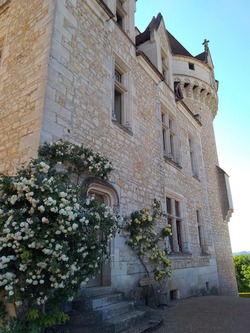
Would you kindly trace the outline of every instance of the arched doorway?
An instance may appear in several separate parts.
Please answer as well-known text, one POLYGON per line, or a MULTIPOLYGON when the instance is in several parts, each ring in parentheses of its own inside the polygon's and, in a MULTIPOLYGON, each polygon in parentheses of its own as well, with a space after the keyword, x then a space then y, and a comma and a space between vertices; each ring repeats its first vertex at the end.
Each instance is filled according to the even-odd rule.
MULTIPOLYGON (((113 186, 108 183, 98 179, 94 179, 90 178, 85 181, 85 187, 87 190, 86 192, 87 196, 94 196, 99 204, 104 204, 110 207, 115 211, 117 211, 119 203, 118 200, 118 196, 116 191, 113 186)), ((92 287, 103 286, 111 286, 111 263, 113 259, 114 250, 113 247, 113 241, 111 240, 109 247, 111 262, 106 263, 102 265, 100 273, 94 278, 89 281, 87 285, 88 288, 92 287)), ((100 235, 101 240, 102 235, 100 235)))

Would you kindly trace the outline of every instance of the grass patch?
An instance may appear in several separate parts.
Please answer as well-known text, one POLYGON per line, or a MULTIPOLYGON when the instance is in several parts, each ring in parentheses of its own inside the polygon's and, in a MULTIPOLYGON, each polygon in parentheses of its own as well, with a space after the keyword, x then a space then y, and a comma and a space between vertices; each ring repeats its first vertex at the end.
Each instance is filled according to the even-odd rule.
POLYGON ((246 298, 250 298, 250 292, 241 292, 240 294, 239 292, 239 297, 246 298))

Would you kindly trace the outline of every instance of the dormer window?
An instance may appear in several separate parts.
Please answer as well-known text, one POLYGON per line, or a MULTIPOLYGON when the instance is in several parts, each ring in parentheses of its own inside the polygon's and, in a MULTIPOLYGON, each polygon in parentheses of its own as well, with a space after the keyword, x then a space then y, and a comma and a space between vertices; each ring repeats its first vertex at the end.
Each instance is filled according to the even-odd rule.
POLYGON ((169 73, 168 64, 168 58, 166 53, 162 50, 161 51, 161 58, 162 74, 163 76, 165 81, 168 83, 168 71, 169 73))
POLYGON ((119 26, 124 30, 125 26, 124 28, 124 21, 125 17, 127 14, 123 7, 123 2, 121 0, 117 0, 116 3, 116 21, 119 26))

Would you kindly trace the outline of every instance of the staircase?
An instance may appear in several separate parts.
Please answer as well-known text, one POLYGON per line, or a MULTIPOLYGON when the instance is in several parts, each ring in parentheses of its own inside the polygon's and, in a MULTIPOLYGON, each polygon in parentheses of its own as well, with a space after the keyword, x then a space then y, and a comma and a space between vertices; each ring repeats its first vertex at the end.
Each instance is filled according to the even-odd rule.
POLYGON ((135 302, 125 300, 123 294, 118 292, 114 293, 109 287, 86 288, 83 296, 74 300, 72 306, 73 311, 70 312, 70 320, 65 327, 71 333, 116 333, 120 332, 135 333, 152 332, 163 324, 163 320, 157 311, 145 306, 136 306, 135 302))

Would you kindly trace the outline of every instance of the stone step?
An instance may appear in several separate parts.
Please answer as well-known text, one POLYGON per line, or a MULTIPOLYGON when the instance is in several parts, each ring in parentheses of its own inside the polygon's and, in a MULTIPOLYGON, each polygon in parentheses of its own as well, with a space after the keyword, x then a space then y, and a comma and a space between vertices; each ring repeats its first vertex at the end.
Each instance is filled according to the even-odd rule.
MULTIPOLYGON (((99 319, 91 320, 91 317, 88 317, 89 314, 78 314, 72 315, 70 322, 63 326, 64 329, 69 329, 69 333, 117 333, 121 332, 132 333, 147 333, 152 332, 156 330, 163 325, 163 318, 159 312, 148 308, 144 306, 142 309, 131 311, 127 313, 105 321, 99 319)), ((96 310, 91 312, 97 312, 96 310)))
POLYGON ((90 292, 88 297, 86 299, 86 294, 83 296, 76 299, 72 302, 73 309, 69 314, 71 319, 63 326, 71 333, 117 333, 121 332, 132 333, 141 333, 152 332, 159 327, 160 327, 163 321, 161 316, 159 316, 159 311, 157 312, 149 307, 143 306, 137 307, 133 301, 127 301, 123 300, 123 293, 113 293, 103 294, 104 290, 103 288, 97 288, 94 292, 90 292))
POLYGON ((109 325, 114 328, 114 332, 116 333, 120 332, 125 331, 130 328, 134 326, 140 322, 145 316, 146 315, 145 311, 135 310, 126 313, 114 318, 107 321, 106 323, 109 325))
POLYGON ((121 293, 113 293, 111 294, 107 294, 95 297, 91 297, 86 299, 85 297, 81 297, 77 298, 72 302, 72 306, 74 310, 81 311, 90 310, 94 310, 109 305, 120 302, 123 300, 123 294, 121 293))
POLYGON ((146 333, 153 332, 157 330, 162 326, 164 322, 163 318, 164 317, 154 310, 150 310, 150 311, 144 319, 136 325, 126 330, 126 333, 146 333))
POLYGON ((117 303, 113 304, 103 307, 99 308, 94 312, 99 313, 103 320, 107 320, 121 315, 131 311, 134 309, 134 302, 132 301, 124 301, 117 303))
MULTIPOLYGON (((130 310, 130 311, 108 319, 109 320, 105 320, 98 318, 93 319, 90 313, 79 314, 79 313, 72 314, 70 320, 64 327, 64 328, 68 329, 70 333, 113 333, 117 333, 123 331, 125 331, 141 321, 145 315, 145 311, 135 310, 130 310)), ((92 311, 94 313, 98 311, 92 311)))
POLYGON ((81 295, 87 298, 91 298, 100 296, 110 294, 112 293, 112 288, 109 286, 97 286, 99 287, 83 288, 81 291, 81 295))
POLYGON ((80 324, 80 323, 76 321, 76 322, 66 324, 61 327, 57 327, 59 330, 59 332, 63 331, 61 332, 80 333, 116 333, 115 330, 114 326, 112 324, 100 323, 94 323, 88 324, 90 323, 80 324))

